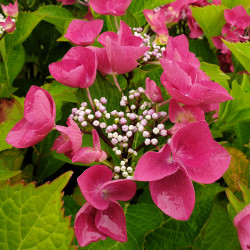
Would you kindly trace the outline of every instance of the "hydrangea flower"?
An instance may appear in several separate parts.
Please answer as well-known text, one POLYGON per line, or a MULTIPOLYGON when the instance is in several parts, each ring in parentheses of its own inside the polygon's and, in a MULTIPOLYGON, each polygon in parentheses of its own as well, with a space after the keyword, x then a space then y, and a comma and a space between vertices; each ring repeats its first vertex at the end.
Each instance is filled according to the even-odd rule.
POLYGON ((250 246, 250 204, 249 204, 241 211, 235 216, 234 220, 234 224, 237 229, 238 236, 242 250, 249 250, 250 246))
POLYGON ((157 86, 155 82, 148 77, 146 79, 146 87, 145 94, 152 102, 159 103, 163 102, 164 99, 162 95, 160 87, 157 86))
POLYGON ((96 165, 86 170, 77 180, 81 191, 87 202, 79 211, 76 216, 74 229, 77 239, 80 246, 85 246, 100 239, 104 240, 107 236, 108 237, 121 242, 127 241, 126 224, 125 217, 122 208, 116 200, 126 201, 130 199, 134 196, 136 189, 136 184, 131 180, 115 180, 111 181, 113 174, 109 168, 103 165, 96 165))
POLYGON ((188 220, 192 212, 195 202, 195 194, 191 179, 200 183, 208 184, 212 183, 222 177, 222 176, 229 166, 230 160, 230 155, 224 148, 214 141, 210 132, 208 125, 205 121, 200 121, 188 124, 178 130, 171 139, 170 145, 166 144, 159 152, 148 152, 141 157, 135 170, 134 179, 140 181, 149 181, 150 190, 153 201, 163 212, 172 217, 179 220, 188 220))
POLYGON ((67 33, 63 36, 66 38, 74 44, 80 46, 87 46, 93 44, 96 38, 99 34, 101 31, 103 24, 103 20, 95 20, 91 21, 79 20, 73 20, 69 25, 67 29, 67 33))
POLYGON ((12 33, 14 32, 16 27, 15 26, 15 21, 14 23, 9 15, 5 20, 5 22, 0 22, 0 24, 4 29, 7 33, 12 33))
POLYGON ((24 118, 15 125, 7 135, 6 142, 17 148, 24 148, 32 146, 43 140, 52 129, 55 125, 56 110, 54 101, 50 94, 42 88, 35 86, 31 86, 26 96, 24 104, 24 118))
POLYGON ((49 70, 52 76, 59 82, 67 86, 75 88, 87 88, 91 86, 94 82, 96 77, 97 65, 98 64, 96 56, 94 52, 87 48, 79 47, 73 47, 67 52, 60 62, 56 62, 49 65, 49 70))
POLYGON ((4 16, 8 16, 16 18, 18 15, 18 4, 17 0, 16 0, 14 4, 10 3, 8 3, 10 4, 6 6, 2 4, 1 5, 3 12, 6 15, 4 16))

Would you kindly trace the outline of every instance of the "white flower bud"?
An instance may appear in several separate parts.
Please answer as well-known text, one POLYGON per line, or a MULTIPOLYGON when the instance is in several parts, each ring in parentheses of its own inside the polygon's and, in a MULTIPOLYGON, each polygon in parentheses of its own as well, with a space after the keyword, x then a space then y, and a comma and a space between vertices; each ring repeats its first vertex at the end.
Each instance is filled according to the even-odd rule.
POLYGON ((151 139, 152 146, 153 145, 157 145, 158 144, 158 140, 155 138, 151 139))
POLYGON ((133 171, 132 167, 127 167, 127 171, 128 173, 132 173, 133 171))
POLYGON ((108 138, 111 138, 109 139, 113 138, 113 134, 112 133, 108 133, 108 138))
POLYGON ((115 180, 118 180, 119 179, 119 175, 115 174, 114 177, 115 180))
POLYGON ((119 166, 115 166, 114 171, 117 173, 119 173, 121 170, 119 166))
POLYGON ((125 164, 125 161, 121 161, 120 164, 122 166, 126 165, 125 164))
POLYGON ((153 132, 155 135, 159 134, 159 130, 160 131, 156 126, 153 130, 153 132))
POLYGON ((144 143, 146 144, 144 145, 150 145, 151 142, 150 139, 146 138, 148 139, 145 139, 144 143))
POLYGON ((128 172, 125 171, 122 173, 123 177, 127 177, 128 176, 128 172))
POLYGON ((117 150, 116 149, 115 154, 119 156, 120 154, 121 156, 121 150, 117 150))
POLYGON ((122 172, 126 171, 126 167, 125 166, 121 166, 121 168, 120 168, 122 172))

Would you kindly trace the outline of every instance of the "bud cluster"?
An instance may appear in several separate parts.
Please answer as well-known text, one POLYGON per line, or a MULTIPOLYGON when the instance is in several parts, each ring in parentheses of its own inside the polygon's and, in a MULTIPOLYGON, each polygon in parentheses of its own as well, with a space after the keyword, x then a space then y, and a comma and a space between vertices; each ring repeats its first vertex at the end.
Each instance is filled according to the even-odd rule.
POLYGON ((150 47, 152 48, 145 52, 143 57, 142 58, 143 61, 145 62, 149 61, 153 61, 157 60, 162 57, 162 54, 165 49, 165 46, 161 46, 157 45, 153 42, 152 44, 151 42, 151 38, 148 34, 144 33, 142 28, 140 27, 138 28, 133 28, 133 33, 134 35, 143 39, 143 42, 141 46, 145 46, 150 47))
POLYGON ((115 153, 121 160, 120 166, 116 166, 114 169, 115 174, 114 179, 122 178, 126 178, 128 179, 133 178, 133 167, 130 166, 131 158, 137 156, 138 151, 144 146, 152 145, 152 146, 157 147, 159 142, 159 137, 166 137, 168 133, 163 123, 160 122, 167 117, 167 113, 164 111, 156 111, 156 104, 146 98, 145 91, 141 86, 137 90, 130 90, 128 96, 123 96, 120 101, 121 110, 125 111, 112 110, 110 113, 106 109, 107 99, 103 96, 100 100, 94 99, 94 103, 95 111, 91 110, 86 102, 82 103, 80 108, 73 108, 69 117, 77 122, 84 132, 86 126, 90 125, 96 129, 97 129, 98 133, 103 133, 104 137, 109 141, 109 145, 115 153), (138 144, 138 140, 142 142, 140 148, 138 144))

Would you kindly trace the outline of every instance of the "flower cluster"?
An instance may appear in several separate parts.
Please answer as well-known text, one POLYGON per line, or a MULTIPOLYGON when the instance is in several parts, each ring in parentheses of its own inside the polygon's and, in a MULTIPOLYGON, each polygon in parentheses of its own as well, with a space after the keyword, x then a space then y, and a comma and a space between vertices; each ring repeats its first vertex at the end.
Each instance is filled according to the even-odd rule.
POLYGON ((13 33, 15 30, 15 25, 16 19, 18 15, 18 4, 17 0, 16 0, 14 4, 14 5, 10 3, 10 4, 6 6, 2 4, 1 3, 2 10, 6 17, 5 19, 4 16, 0 14, 0 34, 9 33, 13 33))
POLYGON ((217 49, 220 50, 219 59, 221 67, 221 69, 225 72, 233 72, 234 70, 232 63, 231 54, 230 50, 228 49, 221 39, 223 39, 233 43, 240 42, 244 42, 249 41, 249 36, 248 31, 244 31, 250 26, 250 17, 247 13, 243 6, 239 5, 231 9, 227 9, 224 11, 224 15, 226 22, 222 29, 221 36, 217 36, 212 38, 214 44, 217 49))
MULTIPOLYGON (((75 224, 75 233, 80 246, 85 246, 100 239, 110 238, 122 242, 127 240, 125 215, 118 201, 128 201, 135 195, 136 185, 134 181, 148 181, 151 195, 155 205, 166 214, 178 220, 188 220, 195 206, 195 194, 192 181, 205 184, 212 183, 222 177, 230 162, 230 155, 212 136, 205 118, 205 114, 212 111, 218 111, 220 103, 233 99, 222 86, 212 81, 200 68, 200 62, 189 50, 188 39, 183 35, 173 37, 169 36, 165 20, 178 20, 187 16, 190 3, 199 5, 202 1, 186 1, 183 5, 179 0, 151 12, 145 11, 147 19, 152 28, 159 36, 151 45, 149 36, 144 34, 142 28, 131 29, 125 22, 121 21, 118 32, 105 32, 100 35, 103 25, 103 20, 84 21, 80 20, 73 20, 67 30, 66 38, 77 46, 70 49, 60 61, 52 63, 49 67, 50 72, 57 81, 70 87, 86 89, 88 100, 81 103, 80 107, 74 107, 67 120, 67 127, 55 124, 55 104, 50 94, 41 88, 32 86, 26 97, 24 105, 24 117, 8 134, 6 141, 16 147, 22 148, 32 146, 42 140, 53 129, 60 132, 51 149, 65 155, 74 162, 93 165, 82 173, 78 179, 78 183, 86 202, 76 215, 75 224), (158 86, 156 82, 147 77, 144 82, 146 87, 129 88, 126 96, 115 75, 122 74, 128 79, 127 74, 139 66, 158 59, 163 69, 160 79, 162 86, 158 86), (95 78, 98 70, 103 76, 111 75, 122 97, 116 108, 108 109, 109 96, 104 96, 99 99, 92 99, 89 87, 98 83, 95 78), (93 140, 93 147, 83 147, 84 140, 83 135, 91 132, 93 140), (102 150, 100 138, 111 150, 102 150), (103 47, 91 46, 96 39, 103 47), (108 151, 118 159, 108 159, 108 151), (170 16, 166 15, 166 9, 170 10, 170 16), (166 100, 166 92, 172 97, 166 100), (95 162, 100 162, 105 165, 94 165, 95 162)), ((100 14, 120 16, 124 14, 131 0, 107 1, 90 0, 89 5, 100 14)), ((192 29, 193 37, 200 35, 197 29, 192 29)), ((61 1, 65 4, 72 4, 77 1, 61 1)))

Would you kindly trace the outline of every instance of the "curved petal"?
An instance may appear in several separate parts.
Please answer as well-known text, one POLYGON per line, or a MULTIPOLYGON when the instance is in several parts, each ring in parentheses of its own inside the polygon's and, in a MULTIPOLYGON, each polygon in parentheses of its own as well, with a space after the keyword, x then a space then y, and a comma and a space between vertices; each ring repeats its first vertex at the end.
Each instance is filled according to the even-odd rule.
POLYGON ((152 198, 154 202, 157 206, 160 209, 166 214, 178 220, 188 220, 193 210, 195 202, 195 194, 193 186, 190 178, 187 173, 183 168, 179 168, 177 172, 162 179, 156 181, 150 182, 150 190, 152 198))
POLYGON ((199 183, 209 184, 214 182, 220 178, 221 178, 228 168, 230 163, 231 156, 230 155, 220 144, 215 141, 213 141, 213 145, 212 152, 208 161, 203 165, 201 165, 197 167, 186 167, 186 169, 191 179, 199 183))
POLYGON ((102 193, 107 194, 108 197, 110 197, 115 200, 126 201, 132 199, 135 194, 136 190, 136 184, 134 181, 126 179, 120 179, 122 180, 117 180, 109 181, 103 184, 101 188, 102 193))
POLYGON ((118 43, 118 36, 115 32, 111 32, 107 31, 109 32, 105 32, 100 35, 97 40, 104 48, 106 43, 106 38, 107 36, 111 38, 114 42, 118 43))
POLYGON ((110 201, 108 208, 104 210, 100 211, 97 212, 95 219, 95 224, 98 230, 104 234, 115 240, 120 242, 124 242, 127 241, 126 222, 125 216, 123 210, 119 204, 115 201, 110 201))
POLYGON ((240 243, 243 250, 249 250, 250 246, 250 204, 249 204, 240 212, 235 216, 234 220, 234 224, 237 229, 237 231, 240 243))
POLYGON ((72 162, 79 162, 85 164, 90 164, 96 161, 96 159, 100 156, 100 152, 98 151, 94 151, 94 149, 90 147, 84 147, 80 149, 73 155, 72 160, 72 162))
POLYGON ((99 136, 96 130, 94 128, 92 131, 93 143, 93 147, 95 151, 100 150, 101 150, 101 146, 99 136))
POLYGON ((96 165, 91 167, 86 170, 78 177, 77 181, 79 185, 81 191, 86 200, 93 206, 98 209, 103 210, 107 208, 109 204, 108 200, 106 200, 102 192, 101 193, 101 188, 105 182, 107 182, 111 180, 113 176, 113 174, 111 170, 107 167, 103 165, 96 165))
POLYGON ((88 203, 85 203, 83 207, 80 209, 76 215, 75 219, 74 228, 76 237, 78 242, 81 247, 83 247, 87 245, 92 242, 95 242, 101 239, 104 240, 108 237, 102 233, 96 228, 95 223, 95 218, 98 211, 97 209, 96 209, 88 203))
POLYGON ((200 121, 196 122, 190 123, 179 129, 174 135, 171 140, 170 145, 172 152, 174 160, 179 163, 185 167, 194 167, 198 168, 203 165, 206 164, 213 150, 213 140, 208 124, 204 121, 200 121))
POLYGON ((179 167, 179 163, 173 163, 172 161, 171 150, 168 144, 166 144, 161 150, 160 152, 148 152, 141 157, 136 167, 134 174, 134 179, 138 181, 153 181, 161 179, 176 172, 177 171, 179 167))

